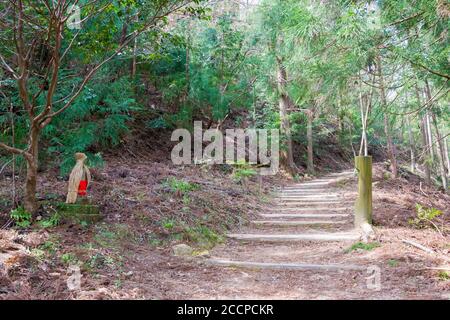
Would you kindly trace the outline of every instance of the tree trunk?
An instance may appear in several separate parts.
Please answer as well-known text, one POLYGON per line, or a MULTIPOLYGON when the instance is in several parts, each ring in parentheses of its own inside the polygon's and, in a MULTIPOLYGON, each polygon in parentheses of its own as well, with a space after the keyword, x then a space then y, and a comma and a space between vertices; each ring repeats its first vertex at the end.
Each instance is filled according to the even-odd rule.
POLYGON ((315 173, 314 165, 313 160, 313 111, 308 109, 307 114, 307 153, 308 157, 307 162, 307 169, 308 173, 313 174, 315 173))
POLYGON ((390 129, 388 116, 386 108, 387 108, 387 102, 384 84, 384 79, 382 71, 381 61, 381 57, 378 55, 378 71, 380 79, 380 89, 381 101, 382 105, 385 110, 384 115, 384 128, 387 141, 388 153, 391 163, 391 171, 395 179, 398 175, 398 168, 396 156, 396 150, 392 140, 392 137, 390 129))
POLYGON ((406 121, 408 129, 409 144, 410 154, 411 166, 411 170, 414 174, 416 165, 415 152, 415 147, 414 138, 411 125, 410 117, 408 114, 406 117, 406 121))
POLYGON ((424 161, 425 175, 425 179, 427 184, 431 184, 431 174, 430 165, 429 160, 430 162, 429 155, 429 150, 427 134, 426 126, 426 122, 425 115, 422 119, 421 123, 422 139, 422 143, 424 150, 425 159, 424 161))
MULTIPOLYGON (((134 79, 136 75, 136 71, 137 59, 136 55, 137 53, 137 36, 134 40, 133 47, 133 53, 131 71, 131 78, 134 79)), ((137 14, 135 17, 135 22, 137 22, 139 21, 138 16, 137 14)))
POLYGON ((391 134, 390 129, 388 117, 386 113, 384 115, 384 128, 388 146, 388 153, 391 163, 391 168, 394 178, 398 178, 398 168, 396 156, 396 152, 395 147, 393 143, 391 134))
POLYGON ((434 161, 434 148, 432 132, 431 127, 430 114, 428 110, 427 111, 425 117, 426 121, 427 139, 428 139, 429 151, 431 162, 433 165, 434 161))
MULTIPOLYGON (((435 128, 437 143, 438 141, 438 158, 440 167, 441 181, 444 189, 447 193, 447 182, 445 162, 445 154, 444 156, 445 149, 440 132, 438 125, 437 117, 436 116, 432 109, 430 108, 427 113, 432 119, 433 124, 435 128)), ((431 90, 428 81, 426 81, 426 92, 428 100, 431 101, 432 99, 431 90)))
POLYGON ((448 141, 448 137, 444 138, 444 154, 446 158, 447 170, 447 176, 450 176, 450 159, 449 154, 448 141))
MULTIPOLYGON (((425 116, 423 116, 421 122, 420 127, 421 131, 422 145, 425 158, 424 164, 425 178, 427 184, 431 184, 431 171, 428 154, 429 154, 428 143, 428 137, 427 133, 425 116)), ((417 103, 420 107, 422 104, 420 96, 420 91, 418 86, 416 82, 415 88, 417 103)))
POLYGON ((30 141, 29 145, 30 147, 29 152, 32 157, 26 158, 27 164, 25 187, 24 206, 25 210, 33 214, 37 212, 38 206, 36 195, 37 178, 38 162, 38 151, 39 129, 33 127, 30 132, 30 141))
POLYGON ((366 127, 367 125, 367 119, 369 108, 369 103, 368 101, 367 108, 368 109, 365 108, 364 103, 364 99, 361 93, 359 94, 360 110, 362 126, 362 130, 361 141, 360 145, 359 156, 368 156, 368 150, 367 131, 366 127))
POLYGON ((441 133, 438 127, 438 124, 435 113, 432 113, 434 127, 435 127, 436 136, 438 143, 438 147, 439 151, 438 154, 440 169, 442 185, 446 193, 447 191, 447 180, 445 158, 445 148, 441 133))
POLYGON ((282 149, 280 153, 281 157, 281 162, 290 173, 295 173, 296 167, 293 158, 293 152, 292 139, 289 120, 288 115, 288 109, 290 105, 290 100, 287 94, 286 88, 287 82, 287 77, 286 70, 280 58, 277 57, 278 71, 278 81, 279 103, 280 125, 281 133, 285 140, 286 147, 282 149))

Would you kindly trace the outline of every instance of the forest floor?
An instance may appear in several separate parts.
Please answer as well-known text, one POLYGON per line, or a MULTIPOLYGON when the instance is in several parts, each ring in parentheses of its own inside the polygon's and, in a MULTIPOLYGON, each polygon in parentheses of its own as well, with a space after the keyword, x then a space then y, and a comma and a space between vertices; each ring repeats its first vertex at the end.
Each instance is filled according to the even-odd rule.
MULTIPOLYGON (((153 155, 144 163, 141 155, 106 158, 106 166, 100 170, 93 170, 92 201, 99 204, 105 217, 103 221, 92 225, 78 224, 62 224, 52 228, 33 227, 26 229, 0 229, 0 256, 4 261, 0 275, 0 299, 216 299, 220 298, 245 299, 450 299, 449 273, 435 268, 442 268, 450 251, 450 237, 448 233, 442 235, 431 226, 420 228, 411 225, 408 221, 416 216, 416 203, 442 210, 443 214, 438 221, 438 229, 448 227, 450 222, 450 197, 431 187, 421 186, 417 177, 409 174, 397 179, 391 179, 381 163, 374 166, 374 223, 376 234, 373 247, 362 247, 354 242, 339 242, 253 243, 225 238, 226 233, 251 232, 248 222, 273 205, 273 187, 293 185, 293 181, 281 176, 263 179, 262 189, 255 178, 243 182, 233 179, 233 168, 208 169, 198 166, 177 167, 172 165, 165 153, 153 155), (370 274, 363 270, 314 271, 294 270, 277 270, 215 266, 207 263, 210 257, 228 257, 253 261, 326 264, 355 264, 363 267, 376 266, 381 269, 381 290, 368 289, 367 282, 370 274), (70 291, 66 283, 71 274, 69 265, 81 265, 82 278, 80 290, 70 291), (173 246, 184 242, 195 249, 188 257, 174 256, 173 246), (402 241, 411 240, 433 250, 433 255, 402 241)), ((57 170, 50 169, 40 175, 41 197, 63 200, 67 181, 58 178, 57 170)), ((356 179, 334 185, 332 192, 351 200, 355 193, 356 179)), ((3 178, 0 182, 0 195, 4 200, 10 194, 10 180, 3 178)), ((298 231, 298 227, 288 227, 282 231, 298 231)), ((1 226, 7 221, 7 214, 2 214, 1 226)), ((252 232, 273 232, 263 228, 252 232)), ((42 220, 49 213, 42 212, 42 220)), ((351 204, 346 210, 351 213, 351 204)))

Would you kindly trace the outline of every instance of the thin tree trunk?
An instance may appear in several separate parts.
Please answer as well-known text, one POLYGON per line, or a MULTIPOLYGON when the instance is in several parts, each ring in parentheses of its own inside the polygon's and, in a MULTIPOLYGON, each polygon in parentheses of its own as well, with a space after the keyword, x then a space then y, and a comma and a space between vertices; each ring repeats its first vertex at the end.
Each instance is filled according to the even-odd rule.
POLYGON ((380 84, 379 82, 380 87, 381 101, 382 105, 385 110, 384 115, 384 128, 387 141, 388 153, 391 163, 391 169, 395 179, 398 175, 398 166, 396 156, 396 150, 392 138, 387 111, 387 102, 384 83, 383 70, 382 72, 381 58, 382 57, 378 56, 378 71, 380 79, 380 84))
POLYGON ((425 159, 424 161, 425 175, 425 179, 427 184, 431 184, 431 173, 430 164, 428 138, 427 139, 426 121, 425 116, 423 116, 421 123, 422 139, 422 143, 424 150, 425 159))
POLYGON ((425 117, 426 119, 427 138, 428 139, 429 151, 432 164, 433 162, 434 164, 434 148, 432 132, 431 126, 430 115, 429 111, 427 110, 425 117))
MULTIPOLYGON (((434 158, 435 152, 434 148, 432 130, 431 125, 432 119, 431 102, 430 103, 430 104, 427 108, 426 114, 427 120, 427 127, 428 133, 427 131, 429 142, 431 159, 434 163, 434 158)), ((425 80, 425 93, 427 100, 432 101, 432 97, 430 88, 428 80, 425 80)))
MULTIPOLYGON (((131 78, 134 79, 136 75, 137 56, 137 36, 134 40, 133 45, 133 54, 131 70, 131 78)), ((139 21, 139 17, 137 13, 136 16, 134 18, 135 22, 137 22, 139 21)))
MULTIPOLYGON (((429 161, 429 153, 428 136, 426 126, 426 120, 424 115, 421 120, 420 129, 421 127, 421 133, 423 152, 425 160, 422 162, 424 163, 425 179, 427 184, 431 184, 431 169, 429 161)), ((417 103, 421 107, 422 103, 420 96, 420 90, 416 82, 415 88, 417 103)))
MULTIPOLYGON (((431 108, 429 108, 428 113, 428 114, 432 119, 433 124, 435 129, 437 142, 438 142, 438 157, 440 169, 441 179, 442 184, 445 191, 447 192, 447 181, 445 163, 445 158, 444 154, 445 150, 444 146, 438 125, 438 122, 435 114, 431 108)), ((432 98, 431 91, 428 81, 426 81, 426 92, 428 100, 431 101, 432 98)))
MULTIPOLYGON (((16 167, 16 155, 12 153, 12 196, 13 208, 15 208, 17 203, 16 198, 16 179, 15 175, 16 167)), ((10 107, 11 125, 11 129, 12 139, 11 144, 12 142, 12 147, 15 148, 15 127, 14 114, 13 105, 11 101, 10 102, 10 107)))
POLYGON ((411 166, 411 170, 414 174, 416 165, 415 152, 415 146, 411 123, 409 114, 406 117, 406 121, 408 129, 409 144, 410 154, 411 166))
POLYGON ((435 113, 432 113, 434 127, 435 127, 436 136, 438 143, 438 151, 439 149, 438 155, 440 168, 441 178, 442 184, 445 191, 447 192, 447 186, 448 188, 447 181, 445 158, 445 154, 444 156, 445 150, 444 143, 439 129, 438 124, 435 113))
POLYGON ((187 39, 186 51, 185 68, 186 90, 185 95, 185 101, 188 98, 190 89, 190 43, 191 38, 190 35, 190 21, 188 22, 187 39))
POLYGON ((447 170, 447 176, 450 176, 450 163, 449 152, 448 143, 448 139, 447 136, 444 140, 444 154, 446 158, 447 170))
POLYGON ((24 206, 27 212, 34 213, 38 210, 38 205, 36 197, 37 176, 38 162, 38 150, 39 129, 32 127, 30 131, 30 138, 29 147, 30 145, 29 153, 31 154, 31 158, 27 159, 27 167, 26 174, 25 189, 24 206))
POLYGON ((315 173, 313 158, 313 119, 314 115, 312 110, 308 110, 307 113, 307 154, 308 158, 307 163, 307 169, 308 173, 313 174, 315 173))
POLYGON ((131 71, 131 78, 134 79, 136 75, 136 61, 137 43, 137 38, 134 39, 133 51, 133 55, 131 71))
POLYGON ((280 126, 281 132, 285 139, 286 144, 286 148, 280 152, 281 156, 281 163, 283 163, 288 171, 292 173, 296 172, 296 167, 294 163, 293 156, 292 136, 291 135, 290 124, 288 116, 288 109, 290 105, 290 101, 286 91, 287 77, 286 70, 282 62, 281 58, 277 57, 278 71, 278 82, 279 102, 280 126))
POLYGON ((395 146, 394 146, 390 130, 389 122, 387 114, 385 112, 384 117, 384 123, 385 133, 387 140, 389 157, 391 162, 391 167, 392 173, 395 179, 398 175, 398 167, 397 163, 395 146))
POLYGON ((371 102, 367 102, 367 107, 368 108, 364 107, 364 100, 362 95, 361 93, 359 94, 360 108, 362 127, 362 132, 360 148, 359 153, 360 156, 368 156, 368 150, 367 131, 367 122, 368 114, 370 106, 369 103, 371 102))

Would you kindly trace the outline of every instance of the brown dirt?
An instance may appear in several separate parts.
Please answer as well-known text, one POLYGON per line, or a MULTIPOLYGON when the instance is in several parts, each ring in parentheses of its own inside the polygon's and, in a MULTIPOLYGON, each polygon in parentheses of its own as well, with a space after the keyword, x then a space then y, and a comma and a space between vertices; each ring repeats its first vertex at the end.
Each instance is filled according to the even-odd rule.
MULTIPOLYGON (((211 249, 186 232, 186 227, 194 228, 200 224, 219 234, 247 228, 247 222, 254 213, 263 210, 270 187, 287 181, 281 176, 273 179, 265 178, 263 194, 259 193, 257 181, 250 181, 244 185, 232 181, 228 168, 218 168, 211 171, 201 167, 174 167, 167 161, 167 153, 149 155, 106 156, 106 167, 93 171, 94 177, 92 200, 100 204, 105 217, 104 221, 92 226, 64 225, 48 230, 33 229, 19 232, 11 241, 26 247, 32 253, 9 266, 7 272, 0 275, 0 299, 205 299, 228 298, 289 299, 439 299, 450 298, 450 282, 439 277, 439 271, 430 268, 442 266, 441 256, 432 256, 401 241, 407 238, 431 248, 443 256, 449 256, 450 240, 448 235, 441 237, 433 228, 414 229, 407 220, 415 215, 415 202, 445 211, 439 223, 448 224, 450 198, 431 188, 419 185, 413 178, 384 179, 385 171, 382 165, 377 165, 374 172, 374 219, 380 247, 367 251, 359 249, 348 253, 343 252, 352 244, 333 243, 315 244, 308 243, 265 245, 243 244, 236 241, 227 241, 211 249), (257 261, 263 255, 270 261, 328 263, 350 263, 365 266, 376 265, 381 268, 382 290, 372 291, 366 288, 366 272, 322 272, 255 270, 215 267, 203 263, 208 256, 227 256, 257 261), (62 257, 69 253, 82 263, 82 291, 72 292, 67 289, 67 265, 62 257), (183 201, 183 194, 169 191, 163 182, 170 176, 200 184, 200 189, 189 193, 190 202, 183 201), (195 246, 201 256, 188 258, 173 257, 171 246, 182 242, 195 246), (174 228, 164 228, 163 221, 176 220, 174 228)), ((50 194, 63 200, 66 181, 57 179, 56 169, 44 172, 40 180, 42 198, 50 194)), ((355 191, 354 183, 338 185, 339 190, 349 196, 355 191)), ((0 179, 0 195, 7 198, 9 191, 8 180, 0 179)), ((42 212, 44 219, 48 213, 42 212)))

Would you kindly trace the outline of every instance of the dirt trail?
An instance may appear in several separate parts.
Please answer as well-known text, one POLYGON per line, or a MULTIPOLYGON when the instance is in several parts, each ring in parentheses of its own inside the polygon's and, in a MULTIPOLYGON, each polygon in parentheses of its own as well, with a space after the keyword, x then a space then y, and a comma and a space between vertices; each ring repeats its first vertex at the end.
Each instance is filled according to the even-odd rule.
MULTIPOLYGON (((416 267, 424 262, 418 259, 394 267, 394 259, 389 259, 391 248, 387 247, 385 256, 381 247, 371 251, 361 250, 347 251, 353 244, 359 241, 359 234, 353 230, 353 202, 357 194, 339 186, 346 183, 355 185, 356 179, 351 172, 343 172, 309 182, 295 184, 283 188, 276 193, 273 205, 264 212, 259 212, 254 221, 236 232, 228 235, 228 242, 218 246, 199 264, 203 269, 203 276, 196 275, 198 261, 185 262, 191 264, 191 269, 183 272, 189 294, 180 293, 178 297, 198 299, 214 299, 218 298, 243 299, 253 298, 258 299, 409 299, 448 298, 448 292, 440 288, 416 267)), ((173 277, 169 281, 179 290, 179 279, 173 277)))
MULTIPOLYGON (((358 241, 353 231, 353 205, 356 194, 356 178, 349 172, 329 175, 312 181, 288 185, 274 192, 270 205, 266 193, 251 192, 246 192, 241 186, 230 182, 227 174, 210 173, 192 168, 173 168, 163 163, 114 163, 110 159, 109 166, 96 175, 95 202, 104 203, 105 221, 89 228, 73 225, 65 225, 49 230, 32 230, 23 234, 16 233, 19 238, 14 240, 28 248, 30 252, 45 254, 45 259, 28 258, 18 262, 9 272, 7 277, 0 276, 0 298, 91 299, 371 299, 450 299, 450 282, 437 268, 445 267, 440 256, 450 256, 450 235, 441 236, 434 228, 416 228, 407 222, 415 215, 415 203, 443 210, 442 225, 450 220, 448 209, 450 198, 432 188, 420 186, 414 177, 386 180, 384 168, 374 166, 374 224, 377 246, 370 249, 347 250, 358 241), (203 217, 212 207, 221 214, 208 221, 210 229, 216 223, 223 232, 223 219, 236 219, 228 225, 232 229, 226 241, 207 252, 199 242, 174 237, 159 224, 166 218, 179 219, 181 214, 186 220, 203 217), (184 210, 183 196, 160 188, 168 175, 199 182, 203 187, 189 195, 193 200, 188 214, 184 210), (87 267, 82 270, 82 290, 74 292, 66 290, 67 266, 61 258, 69 252, 87 267), (182 257, 174 256, 172 246, 182 242, 197 247, 194 256, 182 257), (435 250, 435 256, 404 243, 405 238, 435 250), (369 277, 373 268, 380 270, 380 287, 375 286, 369 277), (162 235, 159 243, 153 241, 155 235, 162 235), (330 240, 330 233, 339 237, 330 240)), ((43 194, 55 194, 64 189, 65 182, 55 179, 56 174, 48 174, 43 183, 43 194)), ((265 180, 266 186, 281 183, 286 180, 265 180)), ((9 189, 5 183, 0 191, 9 189)))
MULTIPOLYGON (((130 245, 126 251, 124 269, 133 275, 121 282, 121 287, 115 290, 109 286, 107 295, 98 292, 90 293, 89 298, 186 299, 450 299, 448 281, 441 281, 430 267, 438 267, 442 261, 402 242, 403 238, 414 239, 444 254, 446 243, 450 243, 448 237, 443 241, 435 231, 430 229, 417 230, 409 227, 391 226, 386 222, 375 226, 377 246, 369 250, 360 249, 348 250, 357 240, 353 230, 353 203, 356 196, 356 179, 349 171, 324 177, 313 181, 290 185, 276 191, 271 205, 260 205, 265 208, 251 214, 253 221, 232 232, 225 242, 199 256, 175 257, 170 247, 159 247, 152 250, 138 245, 130 245), (322 237, 326 234, 345 234, 347 238, 336 241, 308 239, 311 235, 322 237), (380 270, 379 287, 376 280, 366 279, 373 274, 373 270, 380 270), (258 240, 239 240, 242 235, 253 237, 258 236, 258 240), (303 239, 286 239, 286 235, 293 236, 303 235, 303 239), (278 237, 278 241, 260 238, 268 235, 278 237)), ((379 195, 384 189, 374 192, 375 218, 381 221, 379 217, 390 216, 391 207, 377 208, 383 203, 379 195)))

